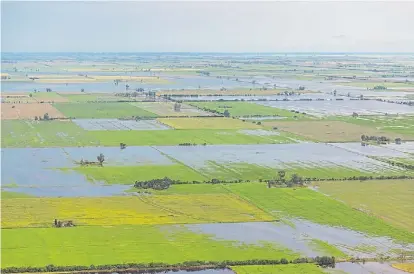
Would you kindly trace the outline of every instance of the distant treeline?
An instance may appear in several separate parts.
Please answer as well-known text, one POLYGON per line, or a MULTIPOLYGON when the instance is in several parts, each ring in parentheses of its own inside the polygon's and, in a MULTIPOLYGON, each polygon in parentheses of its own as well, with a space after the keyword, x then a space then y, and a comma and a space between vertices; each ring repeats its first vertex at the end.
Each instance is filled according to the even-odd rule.
POLYGON ((140 189, 150 189, 148 188, 159 190, 166 189, 175 184, 177 185, 184 184, 227 184, 248 183, 252 181, 254 182, 267 183, 269 188, 274 186, 279 187, 301 187, 306 185, 314 181, 316 182, 321 181, 356 181, 379 180, 385 180, 410 179, 414 179, 414 176, 402 175, 391 175, 387 176, 383 175, 379 176, 369 176, 363 175, 338 178, 332 178, 302 177, 296 174, 294 174, 288 179, 285 178, 285 174, 281 176, 279 172, 279 177, 274 179, 243 180, 242 179, 230 180, 223 180, 212 178, 214 179, 203 181, 196 181, 198 180, 188 181, 176 180, 165 177, 161 179, 156 179, 145 181, 136 181, 133 187, 140 189))
POLYGON ((240 261, 233 261, 229 260, 223 261, 191 261, 175 264, 157 263, 155 262, 146 264, 142 263, 130 263, 120 264, 80 266, 59 266, 49 265, 42 267, 10 267, 1 269, 1 273, 22 273, 45 272, 57 272, 80 271, 99 271, 106 272, 128 270, 128 272, 143 273, 147 273, 165 271, 174 271, 185 270, 189 271, 193 270, 212 269, 227 269, 231 266, 242 265, 268 265, 291 264, 313 263, 323 267, 335 267, 335 257, 323 256, 324 257, 306 258, 298 258, 293 260, 289 260, 285 258, 271 260, 267 259, 255 259, 240 261))

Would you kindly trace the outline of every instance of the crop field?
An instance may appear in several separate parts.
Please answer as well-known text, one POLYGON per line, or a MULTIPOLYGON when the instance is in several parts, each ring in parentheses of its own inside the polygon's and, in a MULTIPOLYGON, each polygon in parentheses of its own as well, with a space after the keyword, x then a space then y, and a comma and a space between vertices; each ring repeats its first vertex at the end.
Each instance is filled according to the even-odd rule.
POLYGON ((1 126, 2 132, 1 131, 2 139, 2 147, 48 147, 71 146, 77 146, 96 145, 99 143, 89 136, 88 136, 84 130, 75 124, 69 121, 48 121, 10 120, 2 120, 1 126))
POLYGON ((57 103, 52 105, 68 117, 75 118, 131 118, 132 116, 139 117, 156 117, 157 115, 127 103, 57 103))
POLYGON ((192 194, 191 196, 170 194, 170 195, 119 197, 93 198, 25 198, 24 203, 19 199, 8 199, 3 202, 2 228, 33 227, 53 227, 53 221, 49 217, 65 220, 73 220, 78 226, 93 225, 115 225, 138 224, 167 224, 233 222, 269 221, 274 220, 272 216, 236 196, 229 194, 192 194))
POLYGON ((387 117, 381 116, 364 116, 355 118, 343 117, 338 118, 338 119, 351 123, 373 128, 386 132, 388 132, 406 136, 412 140, 414 139, 414 116, 404 116, 398 115, 396 116, 387 117))
POLYGON ((382 180, 380 181, 371 181, 367 182, 351 181, 327 182, 323 182, 317 183, 318 190, 329 195, 334 198, 345 202, 351 206, 365 212, 368 212, 391 224, 412 232, 414 231, 414 221, 411 214, 414 210, 414 206, 411 202, 414 192, 414 185, 412 181, 408 180, 382 180))
POLYGON ((159 116, 212 116, 213 114, 198 109, 190 105, 184 104, 180 104, 180 111, 175 111, 174 108, 175 103, 171 102, 142 102, 138 103, 130 103, 140 108, 153 113, 159 116))
MULTIPOLYGON (((175 270, 183 271, 196 261, 202 265, 193 273, 328 273, 409 269, 405 264, 391 268, 390 263, 399 263, 402 254, 411 254, 414 249, 413 197, 414 109, 406 98, 408 91, 399 90, 406 79, 410 82, 414 60, 410 55, 384 55, 278 54, 114 53, 90 53, 29 54, 8 54, 2 59, 1 150, 2 163, 1 178, 1 273, 8 267, 83 266, 132 263, 151 264, 149 269, 136 268, 136 272, 154 272, 156 263, 179 264, 175 270), (322 268, 313 263, 298 264, 295 258, 336 257, 335 269, 322 268), (389 144, 361 145, 361 135, 390 138, 389 144), (380 92, 362 84, 382 84, 385 79, 388 90, 380 92), (265 265, 267 260, 277 260, 288 259, 288 264, 265 265), (351 258, 366 259, 366 264, 350 264, 351 258), (52 119, 35 120, 35 116, 44 117, 46 112, 52 119), (202 270, 214 266, 222 267, 215 270, 202 270)), ((107 271, 119 272, 117 266, 107 271)))
POLYGON ((129 120, 107 119, 74 119, 73 122, 85 130, 92 131, 117 130, 166 130, 171 128, 155 120, 129 120))
POLYGON ((291 117, 296 116, 300 118, 304 116, 303 114, 297 114, 293 112, 282 109, 279 109, 260 105, 248 102, 193 102, 190 104, 205 110, 213 110, 223 114, 225 110, 229 111, 230 115, 234 117, 253 116, 272 116, 291 117))
POLYGON ((300 111, 298 112, 320 117, 340 115, 345 116, 350 116, 355 112, 361 115, 381 115, 390 114, 394 115, 401 114, 414 114, 414 110, 411 106, 392 104, 383 102, 368 100, 370 101, 362 100, 346 100, 342 101, 282 101, 262 102, 258 102, 258 104, 282 109, 300 111))
POLYGON ((279 188, 267 189, 265 184, 258 185, 256 184, 236 184, 228 186, 230 190, 251 202, 278 218, 285 216, 289 216, 295 218, 302 218, 320 224, 346 228, 366 233, 373 236, 383 236, 392 238, 409 243, 414 243, 414 237, 411 232, 393 226, 380 219, 373 216, 352 208, 341 202, 309 189, 277 189, 279 188))
POLYGON ((220 261, 224 258, 231 260, 247 260, 253 258, 271 259, 277 257, 291 259, 298 257, 285 248, 275 245, 236 245, 230 241, 215 241, 208 236, 190 232, 178 226, 124 225, 126 226, 88 226, 69 229, 42 228, 4 229, 2 233, 2 267, 17 266, 43 266, 48 264, 61 265, 96 265, 121 263, 139 261, 143 263, 156 262, 176 263, 193 260, 220 261))
POLYGON ((361 135, 378 136, 386 136, 392 140, 396 138, 401 138, 403 139, 410 138, 409 135, 395 133, 371 126, 362 124, 355 124, 348 122, 323 120, 321 121, 282 121, 264 122, 263 124, 266 126, 276 127, 280 130, 285 131, 299 135, 309 139, 321 142, 350 142, 361 141, 361 135))
POLYGON ((34 120, 35 116, 42 117, 46 113, 48 113, 50 118, 61 118, 66 117, 51 104, 44 103, 46 104, 30 103, 32 104, 17 104, 1 103, 1 119, 27 119, 34 120))
POLYGON ((262 127, 253 123, 240 121, 242 120, 228 118, 218 117, 212 118, 159 118, 158 121, 171 127, 177 129, 258 129, 262 127))

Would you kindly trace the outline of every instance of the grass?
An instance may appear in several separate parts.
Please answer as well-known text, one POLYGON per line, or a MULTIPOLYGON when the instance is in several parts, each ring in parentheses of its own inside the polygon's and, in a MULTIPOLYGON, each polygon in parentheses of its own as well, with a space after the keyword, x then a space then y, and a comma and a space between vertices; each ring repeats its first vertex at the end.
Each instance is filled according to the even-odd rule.
POLYGON ((274 188, 268 189, 265 184, 247 184, 237 184, 229 185, 228 188, 237 194, 277 217, 286 216, 297 218, 303 218, 313 222, 331 226, 343 227, 366 233, 370 235, 393 237, 395 240, 414 243, 414 235, 407 231, 391 225, 378 218, 360 211, 355 210, 343 203, 318 192, 304 188, 297 189, 287 188, 274 188))
POLYGON ((414 185, 412 181, 408 180, 380 180, 378 181, 368 181, 364 182, 354 181, 322 182, 318 183, 320 191, 329 195, 348 204, 352 207, 357 208, 370 213, 378 217, 391 224, 414 233, 414 220, 411 213, 414 212, 414 205, 411 198, 414 197, 414 185))
POLYGON ((237 243, 230 241, 216 241, 207 235, 192 233, 182 227, 172 226, 163 226, 129 225, 131 226, 79 227, 63 229, 48 228, 2 229, 2 268, 14 266, 43 266, 51 264, 58 265, 96 265, 134 262, 147 263, 152 262, 179 263, 184 261, 207 260, 212 261, 235 260, 246 260, 254 258, 267 259, 283 258, 292 259, 300 256, 284 248, 272 244, 260 245, 249 245, 237 243))
POLYGON ((414 138, 414 116, 410 116, 360 116, 356 118, 348 117, 333 117, 333 119, 339 120, 354 124, 374 128, 386 132, 393 133, 406 140, 408 139, 413 140, 414 138))
POLYGON ((301 117, 306 115, 296 113, 286 110, 265 106, 249 102, 195 102, 190 104, 205 110, 212 110, 217 111, 223 114, 225 110, 228 110, 231 116, 236 117, 257 115, 264 116, 271 116, 292 117, 294 116, 301 117))
POLYGON ((355 124, 343 121, 334 121, 325 120, 321 121, 286 121, 264 122, 264 126, 269 126, 276 127, 280 130, 285 131, 302 136, 309 139, 322 142, 352 142, 361 140, 361 135, 387 136, 393 138, 401 137, 401 135, 387 131, 384 129, 378 129, 369 125, 361 124, 355 124))
POLYGON ((392 264, 392 268, 393 267, 397 269, 401 270, 405 272, 412 273, 414 273, 414 263, 394 263, 396 264, 392 264))
POLYGON ((242 120, 220 117, 208 117, 204 118, 159 118, 158 121, 176 129, 260 129, 261 127, 253 123, 240 121, 242 120))
POLYGON ((182 143, 201 144, 250 144, 295 143, 288 134, 284 134, 269 136, 261 136, 245 134, 237 130, 223 130, 201 129, 194 130, 189 129, 187 130, 169 130, 147 131, 92 131, 88 132, 88 135, 95 140, 98 140, 100 145, 107 146, 119 146, 119 142, 124 142, 130 146, 135 145, 177 145, 182 143))
MULTIPOLYGON (((184 195, 197 194, 226 194, 230 191, 221 184, 183 184, 181 185, 171 185, 168 189, 164 190, 147 190, 145 191, 150 192, 155 195, 163 195, 180 194, 184 195)), ((132 192, 143 191, 133 187, 127 192, 132 192)))
POLYGON ((287 265, 260 265, 238 266, 232 266, 231 269, 237 273, 235 274, 264 274, 277 273, 296 274, 300 273, 313 274, 318 274, 327 273, 323 269, 319 267, 315 264, 289 264, 287 265))
POLYGON ((152 113, 139 108, 128 103, 119 103, 116 102, 112 103, 56 103, 52 105, 55 107, 67 117, 78 118, 128 118, 133 116, 146 117, 156 117, 156 115, 152 113))
POLYGON ((94 138, 89 136, 87 132, 75 124, 69 121, 43 121, 39 122, 35 121, 9 120, 3 120, 1 127, 2 147, 54 147, 77 146, 91 146, 99 144, 94 138))
POLYGON ((126 184, 133 185, 137 181, 142 181, 167 177, 178 180, 187 181, 191 181, 195 180, 200 181, 204 181, 206 178, 194 170, 182 164, 176 164, 172 165, 162 165, 164 166, 156 165, 134 166, 110 166, 98 167, 94 166, 84 167, 79 167, 72 169, 87 176, 88 179, 92 181, 103 181, 109 184, 126 184))
POLYGON ((177 145, 183 143, 200 144, 266 144, 295 143, 298 138, 287 133, 280 133, 280 135, 262 136, 246 134, 238 130, 213 130, 209 129, 187 130, 175 130, 121 131, 117 130, 97 131, 87 131, 69 121, 44 121, 40 122, 30 121, 6 120, 2 122, 2 147, 62 147, 85 146, 118 146, 121 142, 125 143, 129 146, 154 145, 177 145))
POLYGON ((112 226, 130 224, 173 224, 196 223, 235 222, 266 221, 271 221, 275 218, 235 195, 215 193, 217 194, 200 194, 182 195, 178 194, 164 195, 149 195, 97 198, 93 197, 59 198, 24 198, 24 200, 18 198, 2 200, 2 206, 3 210, 1 223, 3 228, 46 227, 52 227, 54 218, 62 220, 72 220, 78 226, 93 225, 97 226, 106 225, 112 226))
POLYGON ((31 195, 23 193, 7 191, 1 190, 1 199, 5 199, 22 198, 28 198, 32 197, 31 195))
POLYGON ((317 239, 316 240, 315 238, 310 240, 310 244, 314 250, 316 250, 324 254, 326 254, 326 256, 333 256, 337 258, 346 258, 347 256, 345 253, 340 250, 335 246, 331 245, 328 243, 324 241, 317 239))

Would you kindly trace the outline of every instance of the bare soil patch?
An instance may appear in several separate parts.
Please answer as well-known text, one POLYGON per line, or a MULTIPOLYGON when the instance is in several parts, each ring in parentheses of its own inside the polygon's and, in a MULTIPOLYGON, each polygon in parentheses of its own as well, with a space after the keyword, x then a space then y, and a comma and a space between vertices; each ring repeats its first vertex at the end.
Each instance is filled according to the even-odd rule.
POLYGON ((44 113, 48 113, 50 118, 64 118, 65 116, 50 104, 45 103, 43 104, 39 103, 27 104, 9 104, 1 103, 1 120, 20 119, 34 119, 35 116, 39 116, 43 117, 44 113))

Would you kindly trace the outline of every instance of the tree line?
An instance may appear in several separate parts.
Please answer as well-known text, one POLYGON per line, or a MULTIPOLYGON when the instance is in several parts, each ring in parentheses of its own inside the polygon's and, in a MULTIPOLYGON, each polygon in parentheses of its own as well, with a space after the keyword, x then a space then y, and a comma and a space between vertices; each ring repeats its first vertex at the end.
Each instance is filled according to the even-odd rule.
POLYGON ((111 270, 128 270, 130 273, 133 268, 135 273, 145 273, 157 271, 167 271, 212 269, 227 269, 232 266, 243 265, 268 265, 291 264, 313 263, 323 267, 335 267, 335 257, 324 256, 319 258, 319 256, 314 258, 298 258, 293 260, 289 260, 285 258, 277 259, 254 259, 239 261, 226 260, 224 261, 189 261, 176 264, 159 263, 155 262, 147 263, 131 263, 117 264, 81 266, 61 266, 49 265, 42 267, 9 267, 1 269, 1 273, 22 273, 45 272, 56 272, 79 271, 93 271, 100 270, 103 272, 107 272, 111 270))

